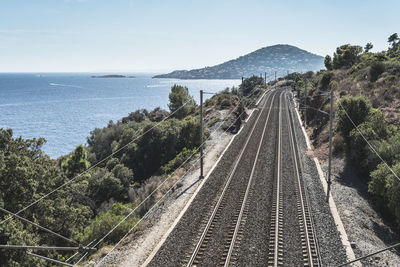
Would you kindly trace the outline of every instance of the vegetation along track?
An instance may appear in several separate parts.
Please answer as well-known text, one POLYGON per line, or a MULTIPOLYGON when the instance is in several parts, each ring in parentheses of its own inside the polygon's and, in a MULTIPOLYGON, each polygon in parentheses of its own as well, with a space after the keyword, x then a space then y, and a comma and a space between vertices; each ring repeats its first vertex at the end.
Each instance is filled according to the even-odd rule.
POLYGON ((266 94, 255 115, 246 129, 245 135, 241 135, 241 141, 231 148, 236 152, 224 154, 225 160, 221 161, 178 224, 152 260, 149 266, 281 266, 321 266, 306 190, 302 180, 302 167, 297 146, 296 136, 286 91, 279 89, 266 94))
POLYGON ((208 219, 204 221, 204 226, 194 247, 193 251, 188 259, 187 266, 200 265, 219 265, 228 266, 235 258, 233 251, 238 238, 241 234, 241 224, 245 221, 248 209, 248 200, 251 194, 251 187, 262 146, 273 106, 277 93, 273 93, 268 95, 260 113, 259 114, 236 161, 222 192, 215 206, 208 219))
POLYGON ((318 246, 306 192, 302 178, 302 170, 297 142, 291 114, 288 107, 287 94, 281 95, 279 113, 279 127, 277 136, 274 192, 273 199, 270 234, 269 247, 269 255, 268 266, 321 266, 318 250, 318 246), (285 168, 281 167, 284 163, 285 168))

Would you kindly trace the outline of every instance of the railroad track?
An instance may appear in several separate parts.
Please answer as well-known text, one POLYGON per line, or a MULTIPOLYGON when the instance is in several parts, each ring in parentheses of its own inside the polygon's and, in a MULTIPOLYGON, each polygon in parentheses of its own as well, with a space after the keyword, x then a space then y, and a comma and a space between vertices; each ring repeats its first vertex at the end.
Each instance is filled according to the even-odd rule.
POLYGON ((277 143, 276 165, 274 191, 271 220, 270 225, 269 256, 268 266, 282 266, 293 263, 285 259, 286 249, 285 239, 286 231, 290 230, 285 227, 284 220, 293 220, 293 218, 284 218, 284 208, 294 204, 297 207, 298 229, 300 235, 302 260, 304 266, 321 266, 321 261, 319 255, 318 243, 315 236, 315 232, 307 196, 302 177, 302 170, 293 121, 287 100, 287 95, 282 93, 280 104, 277 143), (282 188, 282 163, 285 160, 286 166, 292 166, 292 192, 296 197, 296 203, 290 202, 290 198, 284 195, 282 188), (286 138, 286 149, 290 150, 290 158, 283 159, 282 146, 283 148, 283 132, 286 131, 289 138, 286 138), (290 159, 291 164, 287 164, 290 159), (286 125, 283 124, 286 120, 286 125))
POLYGON ((217 265, 224 266, 229 266, 231 262, 236 259, 234 253, 235 247, 240 240, 240 237, 243 230, 243 225, 246 219, 248 210, 248 200, 252 194, 252 183, 256 167, 269 121, 270 121, 270 116, 277 93, 274 92, 267 95, 262 108, 260 110, 258 116, 236 161, 225 185, 212 212, 204 224, 203 230, 195 243, 194 249, 188 258, 186 266, 206 265, 203 258, 205 251, 215 248, 209 243, 215 234, 215 228, 225 228, 222 240, 223 249, 220 249, 219 258, 217 265), (262 127, 261 136, 257 136, 257 127, 262 127), (229 217, 228 220, 222 221, 223 213, 229 217), (253 158, 249 159, 249 154, 256 154, 253 158), (253 150, 256 140, 256 152, 253 150))
POLYGON ((321 266, 317 241, 307 195, 302 176, 302 168, 294 124, 289 105, 286 91, 280 90, 269 93, 265 98, 254 123, 234 164, 213 209, 202 221, 198 235, 193 240, 192 249, 188 252, 183 262, 183 266, 223 266, 247 264, 251 265, 284 266, 321 266), (259 188, 254 184, 263 181, 271 184, 270 195, 270 200, 264 203, 265 225, 269 224, 265 240, 266 246, 261 249, 266 256, 261 256, 259 261, 251 261, 243 248, 252 246, 252 239, 244 235, 251 230, 247 224, 258 215, 249 214, 249 205, 257 200, 251 198, 267 188, 259 188), (270 172, 264 173, 260 165, 267 163, 259 158, 261 154, 266 158, 270 157, 270 172), (271 148, 267 154, 265 145, 274 144, 271 148), (267 140, 267 132, 269 132, 269 140, 267 140))

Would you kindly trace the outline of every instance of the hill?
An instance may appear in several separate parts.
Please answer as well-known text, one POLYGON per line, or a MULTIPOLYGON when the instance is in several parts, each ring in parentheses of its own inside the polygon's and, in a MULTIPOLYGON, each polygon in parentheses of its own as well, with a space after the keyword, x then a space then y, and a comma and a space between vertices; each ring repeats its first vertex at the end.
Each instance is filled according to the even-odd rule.
POLYGON ((180 70, 174 71, 168 74, 157 75, 153 78, 167 78, 190 79, 238 79, 266 72, 270 74, 273 72, 277 71, 279 77, 288 72, 296 72, 317 71, 324 68, 324 58, 301 49, 294 46, 278 44, 273 46, 265 47, 248 54, 215 66, 198 69, 189 70, 180 70))

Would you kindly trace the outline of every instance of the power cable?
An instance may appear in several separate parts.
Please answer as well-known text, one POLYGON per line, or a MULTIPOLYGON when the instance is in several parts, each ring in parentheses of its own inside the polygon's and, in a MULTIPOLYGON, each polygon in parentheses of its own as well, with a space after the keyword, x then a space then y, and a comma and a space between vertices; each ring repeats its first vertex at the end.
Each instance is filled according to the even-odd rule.
MULTIPOLYGON (((144 216, 139 219, 134 225, 114 246, 95 266, 97 266, 113 251, 114 251, 117 246, 134 230, 136 226, 144 220, 150 213, 165 197, 174 187, 181 179, 179 178, 157 202, 148 210, 144 216)), ((192 165, 192 167, 181 176, 181 178, 185 176, 200 159, 200 156, 192 165)))
POLYGON ((361 136, 366 142, 370 148, 379 158, 386 166, 399 181, 400 181, 400 178, 394 171, 387 163, 378 153, 376 150, 369 142, 365 137, 361 131, 360 131, 358 127, 351 118, 344 107, 343 106, 339 100, 338 102, 339 104, 342 108, 348 118, 359 133, 361 136))
MULTIPOLYGON (((205 141, 187 158, 180 166, 176 168, 174 172, 159 185, 158 185, 156 189, 154 190, 132 210, 131 211, 127 216, 116 225, 104 236, 100 239, 99 240, 94 246, 95 247, 100 243, 109 235, 121 224, 129 217, 143 204, 160 188, 164 185, 167 180, 179 169, 191 158, 196 154, 200 147, 202 147, 210 137, 211 136, 207 137, 205 141)), ((212 132, 215 132, 221 128, 223 124, 221 124, 212 132)), ((234 109, 231 110, 231 111, 225 118, 229 116, 233 113, 234 109)), ((234 122, 224 131, 226 132, 234 123, 234 122)), ((254 93, 253 91, 253 93, 246 97, 247 98, 251 97, 254 93)), ((245 110, 238 116, 240 117, 245 111, 245 110)), ((252 101, 254 103, 256 99, 252 101)))
MULTIPOLYGON (((180 178, 184 177, 195 165, 201 158, 200 156, 185 173, 179 178, 157 202, 149 209, 143 217, 139 219, 139 220, 119 241, 96 265, 97 266, 123 241, 135 228, 138 224, 146 218, 150 213, 161 201, 172 189, 181 179, 180 178)), ((121 223, 127 219, 132 213, 130 213, 119 223, 121 223)), ((97 242, 94 247, 98 245, 101 242, 97 242)), ((227 129, 234 124, 233 122, 227 129)), ((245 112, 244 110, 239 116, 245 112)), ((219 129, 218 127, 215 131, 219 129)), ((111 231, 115 230, 116 226, 115 228, 111 231)), ((204 141, 202 145, 205 143, 204 141)), ((104 238, 101 239, 104 240, 104 238)), ((225 132, 227 131, 226 129, 225 132)))
MULTIPOLYGON (((143 136, 163 122, 170 117, 184 106, 191 101, 188 101, 185 103, 161 121, 136 138, 125 145, 116 151, 111 154, 76 176, 67 182, 48 193, 17 212, 18 213, 13 213, 0 207, 0 211, 1 210, 11 216, 0 222, 1 224, 9 220, 13 217, 20 219, 37 227, 40 229, 57 236, 67 241, 71 242, 75 244, 80 244, 73 240, 56 233, 46 228, 41 226, 18 215, 20 213, 57 191, 64 187, 76 179, 114 155, 139 138, 143 136)), ((181 168, 197 151, 200 147, 199 146, 193 154, 180 165, 177 169, 181 168)), ((128 217, 143 203, 155 192, 154 190, 150 196, 149 196, 130 213, 128 217)), ((254 94, 255 90, 250 95, 238 101, 242 102, 246 98, 250 98, 254 94)), ((80 253, 78 251, 68 259, 67 262, 80 253)), ((85 253, 79 260, 78 262, 82 261, 82 259, 89 253, 85 253)), ((230 116, 233 113, 234 109, 233 108, 229 114, 226 117, 230 116)), ((94 247, 98 245, 109 233, 105 237, 100 240, 94 247)), ((208 139, 208 138, 200 145, 203 146, 208 139)), ((223 125, 221 124, 215 131, 219 129, 223 125)), ((144 219, 146 217, 142 217, 138 223, 144 219)), ((165 181, 156 189, 156 190, 160 188, 165 181)), ((244 111, 238 116, 240 116, 246 111, 244 111)), ((199 158, 193 165, 198 162, 199 158)), ((118 224, 113 230, 120 225, 118 224)), ((94 239, 89 245, 95 241, 94 239)), ((231 127, 229 126, 227 130, 231 127)), ((170 191, 169 189, 167 193, 170 191)))
POLYGON ((15 217, 38 228, 49 233, 54 235, 71 243, 73 243, 77 245, 79 245, 79 243, 71 239, 57 233, 51 230, 31 221, 20 216, 5 209, 0 207, 0 211, 4 212, 8 214, 12 217, 15 217))
MULTIPOLYGON (((88 172, 113 156, 124 149, 131 144, 158 126, 173 115, 191 101, 192 100, 189 100, 182 105, 177 109, 171 113, 166 117, 162 120, 134 139, 117 150, 90 167, 65 183, 59 186, 55 189, 46 194, 30 204, 19 210, 19 211, 13 214, 17 215, 34 205, 41 201, 42 199, 46 198, 55 192, 59 190, 72 182, 84 174, 88 172)), ((12 216, 9 216, 9 217, 5 219, 0 222, 0 225, 9 220, 12 216)))

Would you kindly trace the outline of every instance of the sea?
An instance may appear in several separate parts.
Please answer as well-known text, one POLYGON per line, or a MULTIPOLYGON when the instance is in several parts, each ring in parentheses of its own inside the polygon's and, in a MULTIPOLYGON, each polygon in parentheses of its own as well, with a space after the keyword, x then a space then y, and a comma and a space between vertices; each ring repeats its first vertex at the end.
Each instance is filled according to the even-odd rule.
MULTIPOLYGON (((150 111, 156 107, 160 107, 168 110, 170 87, 176 84, 188 87, 190 93, 199 104, 199 90, 213 93, 221 91, 228 87, 240 85, 240 80, 195 80, 161 79, 151 78, 155 74, 121 73, 134 78, 92 78, 93 75, 104 75, 101 73, 0 73, 0 128, 6 129, 11 128, 15 137, 32 138, 44 137, 47 141, 42 149, 53 159, 69 153, 79 144, 86 145, 87 138, 93 129, 105 127, 111 120, 115 122, 137 109, 146 109, 150 111)), ((206 94, 205 100, 212 95, 206 94)))

